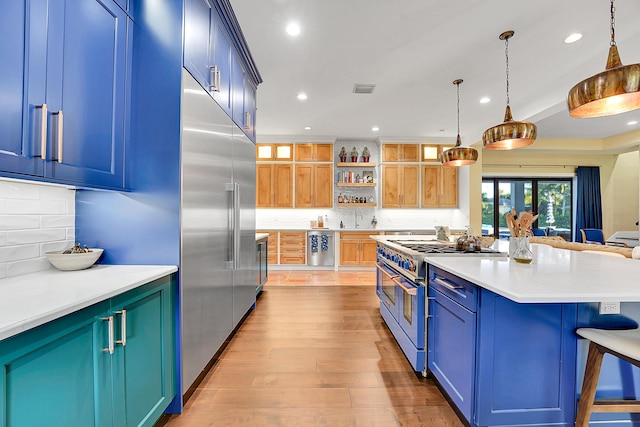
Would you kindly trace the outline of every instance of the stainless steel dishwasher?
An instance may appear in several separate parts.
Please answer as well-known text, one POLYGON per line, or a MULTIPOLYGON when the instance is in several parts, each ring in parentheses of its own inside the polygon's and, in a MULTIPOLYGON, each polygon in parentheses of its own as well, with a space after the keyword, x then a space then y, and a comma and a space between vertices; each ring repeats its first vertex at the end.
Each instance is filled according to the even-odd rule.
POLYGON ((335 261, 334 258, 334 233, 331 231, 307 231, 307 265, 312 266, 333 266, 335 261))

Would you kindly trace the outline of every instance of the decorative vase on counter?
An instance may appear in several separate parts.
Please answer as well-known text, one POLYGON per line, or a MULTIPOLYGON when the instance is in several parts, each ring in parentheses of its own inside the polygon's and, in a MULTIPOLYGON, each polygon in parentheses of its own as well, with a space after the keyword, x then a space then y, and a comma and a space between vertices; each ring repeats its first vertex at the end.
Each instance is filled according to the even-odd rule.
POLYGON ((353 162, 357 162, 358 160, 358 152, 355 146, 354 146, 351 151, 350 155, 351 157, 351 161, 353 162))
POLYGON ((344 145, 341 149, 341 150, 339 153, 340 162, 346 162, 347 158, 347 153, 345 148, 344 145))
POLYGON ((515 262, 519 263, 528 264, 532 262, 533 258, 533 254, 530 247, 529 237, 510 237, 510 255, 515 262))

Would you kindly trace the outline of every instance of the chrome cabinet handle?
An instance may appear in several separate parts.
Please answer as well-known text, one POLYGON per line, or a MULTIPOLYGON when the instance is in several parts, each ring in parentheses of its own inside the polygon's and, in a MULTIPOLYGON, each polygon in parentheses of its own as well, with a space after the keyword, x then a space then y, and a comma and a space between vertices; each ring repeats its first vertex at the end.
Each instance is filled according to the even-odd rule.
POLYGON ((451 290, 457 290, 465 288, 462 286, 456 286, 451 284, 440 278, 436 277, 435 279, 434 277, 434 281, 443 286, 451 290))
POLYGON ((41 109, 40 137, 40 146, 41 151, 39 156, 33 156, 35 157, 39 157, 46 161, 46 154, 47 132, 47 105, 45 102, 44 104, 35 106, 36 109, 41 109))
POLYGON ((210 90, 211 90, 215 92, 220 92, 220 71, 216 64, 212 66, 209 66, 211 74, 212 85, 211 83, 209 86, 210 90))
POLYGON ((400 276, 398 275, 392 275, 389 273, 383 268, 378 264, 376 266, 378 270, 379 270, 390 279, 392 280, 400 276))
POLYGON ((244 129, 248 130, 251 129, 251 113, 249 112, 245 112, 245 122, 244 129))
POLYGON ((117 344, 121 344, 124 348, 126 346, 127 330, 126 321, 127 323, 127 312, 125 309, 118 311, 116 311, 116 314, 121 316, 121 339, 114 342, 117 344))
POLYGON ((228 249, 228 259, 225 263, 226 268, 231 270, 235 269, 236 263, 235 257, 236 253, 235 246, 236 241, 235 237, 236 221, 236 187, 234 182, 224 184, 226 192, 230 193, 230 197, 228 217, 228 243, 229 241, 228 249))
POLYGON ((413 296, 417 295, 417 289, 415 288, 410 288, 405 286, 401 281, 397 280, 397 278, 392 278, 393 282, 397 284, 400 288, 402 288, 404 292, 408 294, 413 296))
POLYGON ((103 352, 107 352, 110 354, 114 354, 114 317, 112 316, 107 316, 109 317, 104 317, 100 320, 109 322, 108 323, 108 347, 102 349, 103 352))
POLYGON ((57 116, 57 151, 58 155, 57 159, 51 159, 57 162, 62 164, 63 150, 63 127, 64 123, 63 116, 63 112, 64 111, 60 110, 52 114, 57 116))

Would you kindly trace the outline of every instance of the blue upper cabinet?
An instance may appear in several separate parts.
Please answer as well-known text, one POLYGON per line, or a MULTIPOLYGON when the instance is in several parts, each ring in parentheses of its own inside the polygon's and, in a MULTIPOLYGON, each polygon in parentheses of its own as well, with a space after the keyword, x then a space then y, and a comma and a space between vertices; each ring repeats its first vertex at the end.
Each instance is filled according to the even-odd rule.
POLYGON ((262 81, 234 16, 230 11, 230 6, 227 0, 185 0, 184 37, 184 66, 192 75, 210 94, 222 109, 226 112, 251 140, 255 142, 256 88, 262 81))
POLYGON ((15 102, 5 103, 0 107, 3 118, 0 127, 1 142, 0 170, 8 174, 32 175, 59 182, 108 188, 124 188, 124 156, 126 129, 128 67, 130 63, 131 23, 126 14, 113 0, 72 2, 68 0, 4 2, 0 10, 4 20, 10 20, 2 25, 1 33, 7 39, 25 41, 23 46, 3 46, 0 52, 12 67, 3 67, 0 75, 1 85, 11 85, 8 92, 15 102))

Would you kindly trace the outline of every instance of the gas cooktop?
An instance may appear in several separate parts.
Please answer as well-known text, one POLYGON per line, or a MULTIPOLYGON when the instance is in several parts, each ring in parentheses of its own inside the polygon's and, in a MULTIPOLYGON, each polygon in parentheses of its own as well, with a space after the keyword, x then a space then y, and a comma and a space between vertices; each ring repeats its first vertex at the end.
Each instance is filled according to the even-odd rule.
POLYGON ((455 255, 488 256, 507 256, 507 254, 490 248, 483 248, 479 251, 465 250, 457 250, 454 244, 445 242, 433 241, 398 240, 389 240, 392 242, 407 249, 423 254, 427 254, 431 256, 436 255, 455 255))

